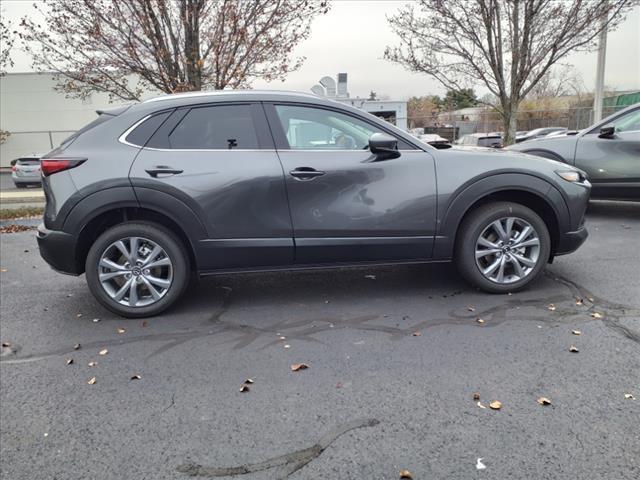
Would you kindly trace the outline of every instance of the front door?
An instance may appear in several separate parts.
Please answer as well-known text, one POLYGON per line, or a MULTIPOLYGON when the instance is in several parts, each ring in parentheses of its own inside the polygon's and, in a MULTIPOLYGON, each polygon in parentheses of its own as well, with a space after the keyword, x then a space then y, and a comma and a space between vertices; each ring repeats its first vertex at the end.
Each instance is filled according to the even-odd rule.
POLYGON ((433 158, 427 153, 399 139, 400 157, 382 160, 368 150, 369 137, 383 129, 356 115, 334 109, 307 105, 265 105, 285 175, 296 248, 296 263, 304 264, 364 261, 390 261, 427 259, 431 256, 436 224, 436 184, 433 158))
POLYGON ((198 261, 201 270, 232 268, 287 265, 293 263, 294 250, 291 225, 282 170, 267 124, 261 104, 214 104, 176 110, 162 125, 138 155, 131 169, 130 177, 141 205, 156 204, 159 195, 171 195, 174 199, 164 203, 168 206, 184 204, 198 215, 207 230, 206 238, 197 239, 198 261))
POLYGON ((587 173, 592 184, 594 197, 600 197, 630 199, 640 199, 640 108, 625 113, 605 124, 601 125, 584 135, 578 140, 575 158, 575 165, 587 173), (615 127, 615 134, 610 138, 600 138, 600 129, 605 127, 615 127))

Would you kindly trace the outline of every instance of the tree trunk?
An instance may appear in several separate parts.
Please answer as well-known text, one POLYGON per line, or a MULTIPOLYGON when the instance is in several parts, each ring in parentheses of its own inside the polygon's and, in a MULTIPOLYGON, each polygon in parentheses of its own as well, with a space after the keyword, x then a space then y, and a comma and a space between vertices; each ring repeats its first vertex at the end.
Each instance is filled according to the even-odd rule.
POLYGON ((508 104, 503 106, 503 113, 502 113, 504 137, 503 138, 503 145, 506 146, 515 143, 515 139, 517 126, 517 117, 519 102, 512 100, 508 104))

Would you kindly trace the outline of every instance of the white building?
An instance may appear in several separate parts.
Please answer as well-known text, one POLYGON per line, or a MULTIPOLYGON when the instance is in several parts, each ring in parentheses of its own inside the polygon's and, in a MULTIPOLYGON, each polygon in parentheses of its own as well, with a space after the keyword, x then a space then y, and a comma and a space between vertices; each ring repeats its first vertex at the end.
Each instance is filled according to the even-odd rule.
POLYGON ((408 127, 407 122, 407 101, 399 101, 373 100, 358 98, 351 98, 348 91, 347 84, 347 73, 339 73, 337 77, 337 82, 331 77, 327 76, 323 77, 320 82, 312 87, 311 91, 317 95, 326 97, 356 107, 386 120, 400 128, 406 131, 408 127))

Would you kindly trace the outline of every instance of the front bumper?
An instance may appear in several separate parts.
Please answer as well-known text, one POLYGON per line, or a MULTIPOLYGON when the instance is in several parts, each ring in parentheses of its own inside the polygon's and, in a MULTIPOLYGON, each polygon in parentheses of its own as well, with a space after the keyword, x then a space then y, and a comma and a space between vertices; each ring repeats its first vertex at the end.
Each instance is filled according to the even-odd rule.
POLYGON ((588 236, 588 232, 584 224, 579 230, 571 232, 567 232, 560 235, 559 241, 556 250, 555 255, 562 255, 571 253, 575 251, 584 243, 588 236))
POLYGON ((77 253, 78 238, 74 235, 63 232, 45 229, 44 224, 39 224, 37 231, 37 240, 41 256, 54 270, 71 275, 80 275, 84 271, 77 261, 77 253))

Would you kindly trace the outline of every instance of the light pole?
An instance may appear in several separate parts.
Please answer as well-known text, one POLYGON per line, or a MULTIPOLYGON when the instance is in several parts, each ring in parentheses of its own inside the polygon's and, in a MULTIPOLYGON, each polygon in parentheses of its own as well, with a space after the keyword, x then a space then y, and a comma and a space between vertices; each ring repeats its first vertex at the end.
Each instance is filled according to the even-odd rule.
POLYGON ((599 42, 596 77, 594 100, 594 116, 593 123, 600 121, 602 118, 602 111, 604 92, 604 79, 606 55, 607 27, 608 15, 605 15, 602 19, 602 29, 599 36, 599 42))

